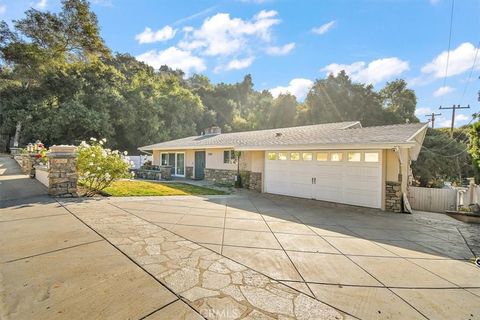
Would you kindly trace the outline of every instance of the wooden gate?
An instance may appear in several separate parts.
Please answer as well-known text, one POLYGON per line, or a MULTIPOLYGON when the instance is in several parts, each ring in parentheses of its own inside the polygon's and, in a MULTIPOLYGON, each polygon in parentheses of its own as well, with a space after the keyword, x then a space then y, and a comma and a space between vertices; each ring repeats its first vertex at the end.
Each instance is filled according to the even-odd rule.
POLYGON ((440 212, 443 213, 448 210, 456 210, 457 193, 457 189, 440 189, 432 188, 414 187, 410 186, 409 189, 408 199, 413 210, 436 212, 440 212))

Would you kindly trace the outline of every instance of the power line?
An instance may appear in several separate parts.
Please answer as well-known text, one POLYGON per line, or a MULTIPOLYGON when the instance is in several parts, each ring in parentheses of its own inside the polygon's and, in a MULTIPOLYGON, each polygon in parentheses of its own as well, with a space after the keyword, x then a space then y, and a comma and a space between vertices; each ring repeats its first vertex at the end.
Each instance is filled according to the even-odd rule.
POLYGON ((469 136, 464 132, 469 129, 468 127, 476 117, 474 113, 471 119, 470 120, 465 126, 465 128, 463 128, 459 131, 461 136, 462 134, 466 137, 458 142, 456 138, 451 137, 451 140, 440 148, 435 150, 437 151, 437 152, 434 151, 433 150, 422 145, 421 149, 424 149, 429 152, 438 156, 446 158, 453 158, 458 156, 464 153, 469 153, 468 151, 469 147, 467 146, 466 145, 465 149, 458 153, 453 155, 446 155, 438 153, 438 152, 439 151, 444 149, 450 145, 451 143, 456 142, 462 144, 466 142, 469 138, 469 136))
POLYGON ((437 114, 433 112, 431 114, 425 115, 425 117, 429 117, 429 122, 431 122, 431 124, 432 130, 434 127, 434 125, 436 117, 437 116, 443 115, 441 113, 437 113, 437 114))
POLYGON ((460 152, 456 154, 452 155, 444 155, 436 152, 426 147, 422 146, 422 149, 424 149, 431 153, 435 154, 435 155, 443 157, 448 158, 456 157, 464 153, 468 153, 468 147, 463 150, 460 152))
POLYGON ((474 71, 477 59, 478 54, 480 47, 480 40, 477 45, 476 49, 472 66, 463 91, 460 99, 461 103, 463 103, 463 99, 465 95, 470 82, 470 80, 474 71))
MULTIPOLYGON (((449 61, 451 45, 452 32, 453 28, 453 20, 454 8, 455 0, 452 0, 451 12, 450 19, 450 25, 448 43, 447 57, 446 61, 445 72, 444 78, 443 85, 444 88, 446 85, 446 81, 448 74, 449 61)), ((442 104, 443 102, 443 97, 442 99, 442 104)))
POLYGON ((460 143, 465 143, 469 138, 469 136, 463 131, 469 129, 468 127, 475 118, 473 116, 472 118, 465 126, 465 128, 459 129, 460 131, 460 135, 462 134, 466 137, 460 141, 457 141, 456 138, 451 138, 449 142, 441 147, 442 148, 437 149, 437 151, 442 150, 448 147, 451 143, 455 142, 460 143))
POLYGON ((461 107, 459 103, 459 105, 455 105, 455 104, 451 107, 444 107, 440 106, 439 109, 442 110, 447 110, 451 109, 452 111, 452 118, 451 122, 450 135, 452 139, 453 137, 453 132, 455 121, 455 114, 457 109, 468 109, 471 107, 468 105, 465 107, 461 107))
MULTIPOLYGON (((451 43, 453 27, 453 18, 454 12, 455 0, 452 0, 451 10, 450 15, 450 23, 448 41, 447 55, 445 67, 445 72, 442 87, 446 87, 446 83, 448 75, 449 60, 450 56, 451 43)), ((441 104, 443 104, 445 98, 442 94, 441 100, 441 104)))

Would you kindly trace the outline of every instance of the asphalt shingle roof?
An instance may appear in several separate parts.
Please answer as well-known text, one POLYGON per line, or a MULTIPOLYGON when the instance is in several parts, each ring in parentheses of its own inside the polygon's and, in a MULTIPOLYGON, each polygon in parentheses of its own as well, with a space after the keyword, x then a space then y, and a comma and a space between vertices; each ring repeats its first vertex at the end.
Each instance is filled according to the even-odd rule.
POLYGON ((381 126, 367 127, 361 127, 360 122, 341 122, 304 126, 231 133, 225 133, 214 135, 193 136, 164 142, 147 146, 141 147, 140 150, 169 149, 196 148, 216 147, 251 148, 258 148, 262 147, 269 148, 277 146, 312 145, 328 145, 391 144, 398 144, 410 142, 407 140, 426 125, 424 123, 406 124, 381 126))

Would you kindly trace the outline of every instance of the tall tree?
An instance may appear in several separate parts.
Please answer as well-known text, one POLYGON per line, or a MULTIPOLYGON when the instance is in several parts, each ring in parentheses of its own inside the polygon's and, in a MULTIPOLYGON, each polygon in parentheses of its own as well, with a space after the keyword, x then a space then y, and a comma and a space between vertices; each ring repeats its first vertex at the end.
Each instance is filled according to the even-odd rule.
POLYGON ((382 108, 380 95, 373 90, 373 86, 357 83, 353 83, 345 72, 341 71, 337 76, 329 75, 326 79, 316 80, 313 86, 306 97, 304 110, 299 118, 300 122, 306 124, 323 123, 356 120, 367 126, 384 123, 385 112, 382 108))
POLYGON ((109 56, 109 50, 104 44, 99 34, 98 22, 94 13, 90 11, 88 2, 84 0, 62 0, 62 10, 58 14, 31 9, 26 11, 24 19, 14 21, 14 31, 11 31, 5 22, 0 22, 0 58, 11 72, 12 78, 17 81, 17 85, 8 87, 1 94, 15 99, 3 100, 0 106, 2 113, 9 113, 11 117, 4 119, 3 127, 8 129, 15 127, 17 137, 21 128, 27 126, 21 124, 29 119, 25 115, 30 116, 39 110, 56 106, 58 98, 55 92, 46 80, 64 72, 72 65, 80 61, 89 62, 100 58, 109 56), (23 100, 20 104, 15 96, 7 92, 13 89, 23 100))
POLYGON ((289 127, 295 125, 295 121, 297 106, 298 104, 295 96, 290 94, 280 94, 273 102, 269 116, 269 127, 275 128, 284 127, 289 127))
POLYGON ((384 108, 389 112, 385 120, 389 123, 419 122, 418 118, 415 116, 415 112, 417 99, 414 91, 407 88, 407 84, 405 80, 401 79, 396 80, 391 82, 387 82, 384 88, 380 90, 380 95, 382 99, 384 108))

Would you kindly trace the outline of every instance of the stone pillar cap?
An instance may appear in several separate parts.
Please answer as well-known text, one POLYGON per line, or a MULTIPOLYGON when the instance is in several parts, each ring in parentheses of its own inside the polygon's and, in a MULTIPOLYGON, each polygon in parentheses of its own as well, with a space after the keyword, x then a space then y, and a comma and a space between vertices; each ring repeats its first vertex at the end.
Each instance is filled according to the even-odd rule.
POLYGON ((77 147, 72 145, 54 145, 49 148, 49 151, 53 153, 75 153, 77 149, 77 147))

